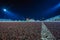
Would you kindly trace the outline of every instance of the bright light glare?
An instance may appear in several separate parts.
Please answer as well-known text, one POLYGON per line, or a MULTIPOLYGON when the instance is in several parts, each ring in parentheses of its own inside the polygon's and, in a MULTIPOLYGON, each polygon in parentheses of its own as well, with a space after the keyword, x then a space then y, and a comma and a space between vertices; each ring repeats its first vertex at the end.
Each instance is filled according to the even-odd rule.
POLYGON ((8 10, 4 9, 2 10, 6 12, 8 10))

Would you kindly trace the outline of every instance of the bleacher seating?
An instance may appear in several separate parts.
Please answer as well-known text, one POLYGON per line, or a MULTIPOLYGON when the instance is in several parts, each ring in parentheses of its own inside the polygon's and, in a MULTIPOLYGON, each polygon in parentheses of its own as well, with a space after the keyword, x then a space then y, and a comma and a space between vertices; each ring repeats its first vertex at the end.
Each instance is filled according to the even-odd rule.
MULTIPOLYGON (((41 40, 41 30, 42 22, 0 22, 0 40, 41 40)), ((54 36, 57 40, 59 40, 60 38, 60 22, 43 22, 54 36)))
POLYGON ((0 40, 40 40, 41 36, 40 34, 41 28, 41 23, 37 23, 31 22, 29 23, 28 21, 27 23, 23 22, 19 23, 20 22, 0 22, 0 40))
POLYGON ((50 31, 56 38, 56 40, 58 40, 59 39, 60 40, 60 26, 60 22, 45 22, 45 24, 50 31))

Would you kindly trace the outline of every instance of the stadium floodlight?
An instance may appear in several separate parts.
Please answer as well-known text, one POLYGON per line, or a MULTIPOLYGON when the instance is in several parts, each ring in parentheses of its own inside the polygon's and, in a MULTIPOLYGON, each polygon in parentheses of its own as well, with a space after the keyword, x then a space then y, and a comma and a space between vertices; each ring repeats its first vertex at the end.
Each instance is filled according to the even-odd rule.
POLYGON ((2 10, 5 12, 8 10, 4 9, 2 10))

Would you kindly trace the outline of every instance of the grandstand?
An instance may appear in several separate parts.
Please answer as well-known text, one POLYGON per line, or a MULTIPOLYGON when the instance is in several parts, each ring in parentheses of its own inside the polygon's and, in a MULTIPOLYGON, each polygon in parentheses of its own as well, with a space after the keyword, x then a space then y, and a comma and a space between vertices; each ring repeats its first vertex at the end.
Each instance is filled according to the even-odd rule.
POLYGON ((52 34, 55 36, 56 40, 60 40, 60 22, 45 22, 45 24, 52 34))
POLYGON ((60 40, 60 0, 0 0, 0 40, 60 40))
POLYGON ((0 40, 60 40, 60 15, 58 16, 56 16, 54 17, 43 21, 31 19, 26 19, 25 21, 23 20, 18 20, 4 19, 0 19, 0 40))
POLYGON ((60 40, 60 22, 0 22, 0 40, 60 40))

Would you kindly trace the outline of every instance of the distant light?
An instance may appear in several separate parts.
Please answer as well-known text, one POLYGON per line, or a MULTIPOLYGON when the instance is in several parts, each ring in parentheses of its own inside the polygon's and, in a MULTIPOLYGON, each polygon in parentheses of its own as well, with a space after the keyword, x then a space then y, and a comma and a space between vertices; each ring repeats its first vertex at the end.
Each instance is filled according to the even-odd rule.
POLYGON ((2 10, 6 12, 8 10, 4 9, 2 10))

